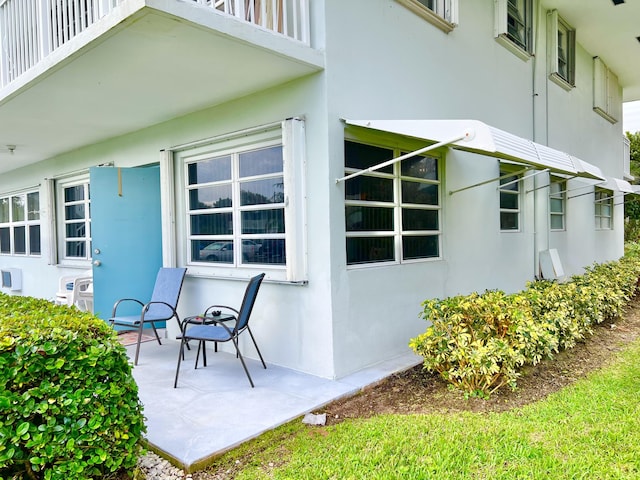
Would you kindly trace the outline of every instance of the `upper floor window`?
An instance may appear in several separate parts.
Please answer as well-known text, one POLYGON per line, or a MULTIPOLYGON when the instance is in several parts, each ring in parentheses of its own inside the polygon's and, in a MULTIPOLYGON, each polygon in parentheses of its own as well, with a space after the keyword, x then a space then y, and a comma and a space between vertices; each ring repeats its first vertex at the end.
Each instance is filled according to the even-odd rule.
POLYGON ((238 277, 238 269, 243 269, 248 276, 268 269, 268 278, 297 282, 306 281, 306 267, 304 237, 304 141, 304 122, 299 119, 290 119, 278 124, 231 134, 203 142, 202 146, 191 146, 174 154, 177 183, 175 202, 181 219, 177 226, 179 263, 188 267, 192 274, 238 277))
POLYGON ((396 0, 413 12, 447 33, 454 29, 458 22, 458 0, 396 0))
POLYGON ((58 232, 59 258, 64 261, 87 260, 91 258, 91 227, 90 192, 88 176, 78 178, 58 181, 56 195, 58 210, 58 232))
POLYGON ((521 199, 520 182, 521 178, 520 175, 514 173, 506 167, 500 167, 500 183, 499 187, 500 207, 500 229, 503 231, 520 231, 520 209, 521 199))
POLYGON ((533 0, 496 0, 495 29, 495 37, 523 59, 528 59, 533 53, 532 33, 533 21, 533 17, 532 10, 533 0))
POLYGON ((599 57, 594 57, 593 62, 593 87, 594 91, 593 100, 593 110, 613 124, 617 122, 622 118, 622 91, 616 76, 599 57))
POLYGON ((612 216, 613 218, 613 196, 611 191, 600 189, 595 189, 595 228, 601 230, 612 229, 613 225, 612 216))
MULTIPOLYGON (((347 264, 352 265, 383 262, 403 262, 440 257, 441 218, 439 158, 430 156, 416 156, 348 180, 345 184, 345 207, 347 264)), ((403 154, 400 150, 365 144, 347 140, 345 144, 345 174, 351 174, 403 154)))
POLYGON ((575 30, 566 23, 558 14, 556 10, 549 12, 548 16, 549 48, 549 53, 548 57, 550 78, 565 89, 569 89, 575 85, 575 30))
POLYGON ((558 231, 565 229, 566 192, 566 180, 560 179, 552 178, 550 184, 549 199, 550 229, 558 231))
POLYGON ((40 207, 39 192, 28 192, 0 198, 0 254, 36 256, 41 254, 40 207))

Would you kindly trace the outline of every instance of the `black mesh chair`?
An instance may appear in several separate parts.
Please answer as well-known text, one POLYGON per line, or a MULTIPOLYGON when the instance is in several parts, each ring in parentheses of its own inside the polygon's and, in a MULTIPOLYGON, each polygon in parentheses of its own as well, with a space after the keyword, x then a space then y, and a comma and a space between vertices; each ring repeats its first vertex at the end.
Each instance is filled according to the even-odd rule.
POLYGON ((185 318, 182 324, 181 344, 179 354, 174 385, 176 389, 181 364, 184 354, 184 348, 190 340, 199 341, 195 364, 197 368, 201 349, 203 353, 203 362, 206 367, 206 358, 205 345, 206 341, 218 343, 232 342, 236 351, 236 355, 240 360, 252 388, 254 384, 238 346, 238 338, 243 332, 247 331, 251 338, 265 370, 266 365, 249 326, 249 321, 259 288, 265 275, 263 273, 251 278, 245 292, 242 304, 239 310, 229 306, 221 305, 213 305, 207 308, 204 315, 185 318), (229 312, 233 312, 230 316, 229 312))

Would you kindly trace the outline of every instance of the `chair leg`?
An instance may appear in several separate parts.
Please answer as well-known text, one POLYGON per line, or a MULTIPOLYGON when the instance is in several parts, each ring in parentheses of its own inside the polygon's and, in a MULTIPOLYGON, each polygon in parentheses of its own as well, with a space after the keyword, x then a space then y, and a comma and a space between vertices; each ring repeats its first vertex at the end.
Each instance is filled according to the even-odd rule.
POLYGON ((237 358, 239 358, 250 383, 251 387, 254 388, 254 384, 248 370, 243 358, 240 352, 238 347, 237 338, 233 338, 233 342, 237 352, 237 358))
POLYGON ((134 365, 138 364, 139 353, 143 328, 143 322, 140 322, 140 324, 138 330, 138 336, 137 340, 135 357, 134 361, 134 365))
POLYGON ((162 345, 161 342, 161 341, 156 328, 154 322, 150 322, 154 333, 157 340, 160 345, 162 345))
POLYGON ((181 361, 184 356, 184 343, 185 345, 184 339, 181 339, 181 343, 180 350, 178 356, 178 360, 175 378, 174 383, 174 388, 178 387, 177 386, 179 372, 181 364, 181 361))
POLYGON ((249 327, 248 325, 247 328, 257 352, 260 358, 264 368, 265 369, 267 368, 263 358, 255 340, 255 339, 249 327))

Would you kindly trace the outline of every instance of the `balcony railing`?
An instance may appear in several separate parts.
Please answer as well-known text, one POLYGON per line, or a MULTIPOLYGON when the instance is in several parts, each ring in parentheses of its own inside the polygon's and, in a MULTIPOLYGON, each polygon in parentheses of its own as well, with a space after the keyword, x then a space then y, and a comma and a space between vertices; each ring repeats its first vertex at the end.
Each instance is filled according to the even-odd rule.
MULTIPOLYGON (((103 17, 124 0, 0 0, 0 87, 3 87, 24 73, 53 51, 73 38, 103 17)), ((307 44, 309 43, 309 19, 308 0, 190 0, 195 3, 213 9, 219 13, 233 16, 260 27, 307 44)))

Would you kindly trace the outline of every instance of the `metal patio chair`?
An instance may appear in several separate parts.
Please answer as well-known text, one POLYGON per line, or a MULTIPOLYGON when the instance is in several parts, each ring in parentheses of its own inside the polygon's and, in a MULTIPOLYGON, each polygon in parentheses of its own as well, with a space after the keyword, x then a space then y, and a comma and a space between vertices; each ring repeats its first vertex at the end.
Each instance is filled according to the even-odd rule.
POLYGON ((266 369, 266 365, 249 326, 249 321, 259 288, 265 275, 262 273, 251 278, 247 286, 241 306, 239 310, 229 306, 221 305, 213 305, 208 307, 203 315, 185 318, 182 324, 181 342, 174 384, 176 389, 181 364, 184 354, 184 348, 190 340, 198 341, 198 347, 194 368, 197 368, 201 349, 203 353, 203 363, 206 367, 206 358, 205 345, 207 341, 214 342, 217 348, 217 342, 232 342, 236 351, 236 355, 240 360, 250 383, 254 387, 253 382, 238 346, 238 337, 246 330, 250 336, 264 368, 266 369), (233 326, 226 325, 235 322, 233 326))
POLYGON ((173 318, 178 321, 178 325, 182 328, 181 322, 176 310, 187 268, 161 268, 157 275, 153 292, 150 301, 145 303, 137 299, 125 298, 118 300, 114 305, 111 318, 108 320, 112 326, 116 325, 129 327, 138 332, 134 365, 138 363, 140 346, 144 324, 150 324, 157 340, 161 346, 161 342, 155 326, 155 322, 165 322, 173 318), (140 315, 118 315, 117 311, 120 306, 129 305, 132 301, 141 307, 140 315))

